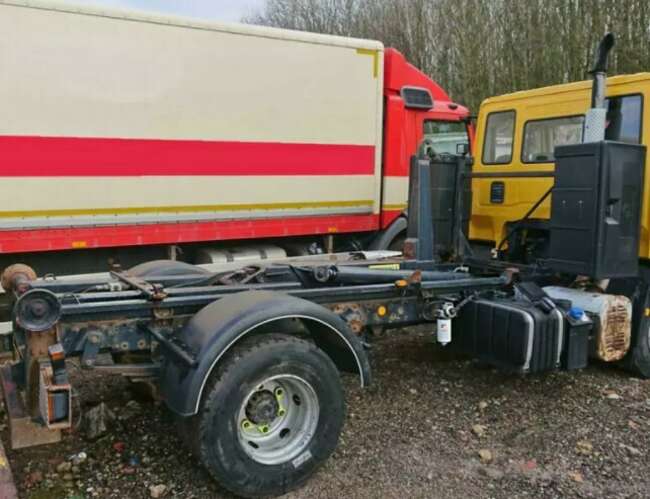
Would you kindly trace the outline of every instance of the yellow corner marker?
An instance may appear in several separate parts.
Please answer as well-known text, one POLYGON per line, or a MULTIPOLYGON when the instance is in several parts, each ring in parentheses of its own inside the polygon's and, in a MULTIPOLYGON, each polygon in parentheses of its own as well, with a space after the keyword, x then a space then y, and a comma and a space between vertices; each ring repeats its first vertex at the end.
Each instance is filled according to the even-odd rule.
POLYGON ((387 311, 386 307, 382 305, 383 306, 379 306, 377 310, 377 315, 381 317, 385 316, 387 312, 387 311))
POLYGON ((373 58, 373 77, 378 79, 379 73, 379 62, 380 64, 379 55, 379 50, 365 49, 360 48, 356 50, 359 55, 372 56, 373 58))

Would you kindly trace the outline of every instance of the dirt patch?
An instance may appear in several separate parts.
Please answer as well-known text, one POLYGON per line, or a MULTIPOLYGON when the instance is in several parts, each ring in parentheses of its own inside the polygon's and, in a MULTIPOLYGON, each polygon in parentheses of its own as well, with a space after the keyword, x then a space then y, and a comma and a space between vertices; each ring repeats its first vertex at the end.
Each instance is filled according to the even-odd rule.
MULTIPOLYGON (((558 372, 543 376, 515 377, 480 368, 439 348, 424 331, 401 331, 376 341, 373 350, 375 386, 361 391, 354 376, 345 376, 348 405, 347 421, 336 453, 303 489, 287 495, 292 498, 329 498, 343 495, 356 498, 398 497, 482 498, 551 497, 648 498, 650 486, 650 384, 608 366, 596 366, 580 372, 558 372)), ((109 434, 91 443, 83 438, 79 431, 67 433, 59 445, 8 452, 21 498, 148 498, 153 496, 182 498, 231 498, 214 483, 176 437, 173 419, 163 407, 139 398, 121 378, 99 378, 96 374, 73 369, 79 402, 84 410, 103 401, 119 417, 109 434), (87 458, 67 469, 71 456, 85 453, 87 458)), ((7 428, 1 432, 7 445, 7 428)))

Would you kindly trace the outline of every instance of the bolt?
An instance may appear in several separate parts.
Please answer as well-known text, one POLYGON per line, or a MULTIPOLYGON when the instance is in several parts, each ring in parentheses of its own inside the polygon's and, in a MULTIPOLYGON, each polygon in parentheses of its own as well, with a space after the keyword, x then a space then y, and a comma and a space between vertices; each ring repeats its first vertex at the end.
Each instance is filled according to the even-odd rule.
POLYGON ((284 416, 286 413, 284 409, 279 409, 278 414, 280 416, 284 416))
POLYGON ((282 389, 283 388, 277 388, 275 391, 275 393, 276 397, 281 398, 282 398, 284 393, 282 389))
POLYGON ((251 425, 251 424, 248 420, 244 420, 242 423, 242 427, 245 431, 246 430, 250 429, 251 425))
POLYGON ((259 427, 259 429, 261 432, 262 433, 268 433, 269 429, 270 428, 266 425, 262 425, 264 426, 259 427))

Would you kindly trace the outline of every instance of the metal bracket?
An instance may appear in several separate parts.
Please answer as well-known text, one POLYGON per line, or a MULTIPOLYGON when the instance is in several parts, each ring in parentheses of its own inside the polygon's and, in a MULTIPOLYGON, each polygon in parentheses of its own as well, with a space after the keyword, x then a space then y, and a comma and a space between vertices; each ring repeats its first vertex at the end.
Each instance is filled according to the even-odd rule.
POLYGON ((163 287, 159 284, 152 284, 142 279, 130 276, 123 272, 110 271, 110 275, 119 280, 138 290, 149 299, 155 301, 161 301, 167 297, 167 294, 163 291, 163 287))
POLYGON ((102 345, 103 336, 101 332, 97 331, 91 331, 86 336, 81 361, 81 365, 85 367, 92 367, 95 365, 96 359, 102 345))
POLYGON ((14 380, 12 370, 10 365, 5 365, 0 370, 0 384, 3 390, 5 405, 8 417, 10 433, 11 448, 16 449, 51 443, 55 443, 61 441, 61 432, 57 429, 50 429, 45 426, 34 421, 28 413, 22 396, 14 380))
POLYGON ((411 158, 409 184, 409 197, 407 238, 404 249, 405 258, 414 258, 419 261, 434 261, 434 236, 432 216, 431 181, 431 175, 430 160, 414 156, 411 158))
POLYGON ((160 332, 142 323, 139 327, 151 335, 176 358, 189 367, 195 367, 198 365, 198 361, 189 353, 171 339, 164 335, 160 332))

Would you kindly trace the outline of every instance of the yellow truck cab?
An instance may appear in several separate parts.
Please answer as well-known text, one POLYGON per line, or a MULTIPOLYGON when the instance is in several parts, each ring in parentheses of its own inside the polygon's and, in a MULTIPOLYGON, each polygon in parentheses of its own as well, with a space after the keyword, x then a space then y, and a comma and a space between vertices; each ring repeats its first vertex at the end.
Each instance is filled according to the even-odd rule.
MULTIPOLYGON (((555 146, 582 142, 584 132, 585 114, 590 107, 591 81, 585 81, 513 93, 487 99, 481 105, 477 123, 477 135, 472 181, 472 205, 469 237, 473 245, 499 249, 507 259, 530 263, 544 256, 548 243, 548 220, 550 216, 551 196, 543 196, 553 186, 554 154, 555 146)), ((606 139, 648 145, 650 141, 650 114, 644 111, 650 92, 650 73, 633 74, 607 78, 607 102, 606 139)), ((639 255, 642 259, 650 259, 650 175, 645 175, 639 255)), ((650 164, 650 158, 646 158, 646 165, 650 164)))

